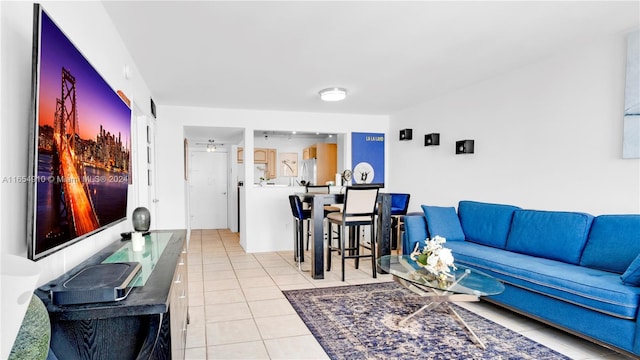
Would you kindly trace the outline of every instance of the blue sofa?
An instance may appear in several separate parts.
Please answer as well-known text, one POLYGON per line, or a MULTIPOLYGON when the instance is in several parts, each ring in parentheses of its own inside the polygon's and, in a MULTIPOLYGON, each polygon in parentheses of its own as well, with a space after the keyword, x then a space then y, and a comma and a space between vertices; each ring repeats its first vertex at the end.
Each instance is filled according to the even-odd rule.
POLYGON ((456 262, 478 269, 503 281, 505 286, 505 292, 485 299, 618 351, 640 357, 640 322, 638 318, 638 309, 640 305, 640 215, 603 215, 595 217, 586 213, 572 212, 527 210, 515 206, 468 201, 460 201, 457 210, 453 207, 422 206, 424 214, 409 214, 404 218, 403 253, 410 253, 418 241, 423 246, 426 238, 438 235, 447 238, 445 246, 452 249, 456 262))

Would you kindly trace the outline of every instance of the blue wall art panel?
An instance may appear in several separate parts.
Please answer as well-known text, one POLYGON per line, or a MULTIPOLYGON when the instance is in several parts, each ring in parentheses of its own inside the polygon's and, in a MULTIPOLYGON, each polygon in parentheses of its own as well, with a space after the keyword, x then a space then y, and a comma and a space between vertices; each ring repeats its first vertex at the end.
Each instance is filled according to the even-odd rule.
POLYGON ((384 148, 385 134, 379 133, 354 133, 352 135, 352 182, 358 184, 384 184, 385 160, 385 153, 384 148))
POLYGON ((636 31, 628 35, 626 78, 625 95, 624 129, 623 142, 623 158, 640 158, 640 31, 636 31))

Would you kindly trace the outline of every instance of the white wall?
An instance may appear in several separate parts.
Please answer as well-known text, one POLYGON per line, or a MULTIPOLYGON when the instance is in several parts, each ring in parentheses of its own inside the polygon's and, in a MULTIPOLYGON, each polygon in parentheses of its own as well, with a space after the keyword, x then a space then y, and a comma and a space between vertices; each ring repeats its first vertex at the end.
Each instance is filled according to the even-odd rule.
MULTIPOLYGON (((0 130, 1 178, 28 175, 28 147, 30 116, 30 108, 33 2, 13 2, 1 1, 1 80, 0 107, 1 115, 0 130)), ((150 94, 145 82, 138 74, 137 69, 100 2, 45 2, 41 5, 89 61, 113 88, 123 90, 134 103, 139 98, 140 108, 147 109, 150 94), (124 78, 124 64, 130 66, 132 77, 128 80, 124 78)), ((0 185, 1 202, 0 215, 0 246, 3 252, 26 257, 27 242, 26 238, 27 220, 27 184, 5 182, 0 185)), ((126 221, 39 261, 43 269, 40 285, 55 278, 119 237, 120 232, 132 230, 130 221, 126 221)), ((129 216, 135 207, 135 195, 137 191, 135 186, 130 186, 128 212, 129 216)))
MULTIPOLYGON (((380 116, 216 109, 169 106, 158 106, 157 151, 157 192, 159 201, 156 228, 186 228, 186 202, 183 175, 183 126, 245 127, 245 147, 254 147, 253 131, 266 129, 348 133, 354 131, 387 133, 387 190, 412 193, 411 210, 418 210, 420 204, 454 205, 461 199, 510 203, 530 208, 586 211, 594 214, 640 212, 640 159, 621 160, 625 37, 621 36, 595 39, 590 44, 578 45, 543 61, 394 114, 389 128, 389 117, 380 116), (476 155, 454 155, 453 141, 467 138, 476 139, 476 155), (430 132, 440 132, 442 144, 438 147, 423 147, 422 135, 430 132), (396 133, 403 128, 414 128, 414 141, 398 142, 396 133)), ((27 175, 31 71, 32 3, 1 1, 0 6, 1 25, 0 152, 1 177, 27 175)), ((122 89, 143 111, 147 110, 150 93, 101 4, 97 2, 51 2, 42 2, 50 15, 114 89, 122 89), (125 63, 132 69, 132 77, 128 80, 122 75, 125 63)), ((26 256, 26 202, 27 184, 4 184, 0 184, 0 248, 4 252, 26 256)), ((40 261, 44 268, 43 283, 58 276, 131 228, 128 221, 40 261)), ((241 242, 247 247, 247 239, 258 239, 260 228, 269 218, 248 206, 241 242)), ((350 144, 346 141, 340 161, 349 160, 350 144)), ((247 173, 252 165, 252 153, 246 152, 244 166, 247 173)), ((254 188, 246 187, 246 204, 251 204, 254 188)), ((135 197, 130 196, 129 213, 135 208, 135 197)))
POLYGON ((577 44, 552 57, 498 77, 460 90, 392 115, 392 135, 404 128, 413 128, 414 141, 391 141, 390 177, 394 190, 412 193, 410 211, 420 211, 420 204, 455 206, 462 199, 514 204, 525 208, 580 211, 595 214, 640 212, 640 159, 622 159, 622 137, 625 67, 625 39, 622 35, 598 38, 587 44, 577 44), (455 140, 475 139, 475 155, 455 155, 455 140), (441 146, 423 147, 424 133, 441 133, 441 146))
MULTIPOLYGON (((244 148, 254 148, 254 130, 271 130, 323 132, 327 133, 372 132, 387 133, 389 122, 386 116, 311 113, 276 111, 265 111, 205 108, 173 106, 159 106, 158 111, 158 124, 156 142, 163 145, 157 147, 158 166, 157 170, 158 220, 157 224, 160 229, 185 228, 186 221, 185 192, 177 190, 184 188, 183 169, 183 143, 185 126, 238 127, 245 129, 244 148)), ((276 220, 271 213, 265 213, 262 201, 263 197, 255 192, 262 190, 249 185, 253 183, 253 151, 244 151, 244 162, 245 186, 242 194, 245 206, 241 210, 241 244, 248 252, 268 250, 259 243, 263 237, 260 232, 266 226, 277 224, 283 230, 291 220, 287 201, 280 204, 286 209, 272 214, 280 214, 276 220)), ((346 141, 345 154, 350 154, 350 141, 346 141)))

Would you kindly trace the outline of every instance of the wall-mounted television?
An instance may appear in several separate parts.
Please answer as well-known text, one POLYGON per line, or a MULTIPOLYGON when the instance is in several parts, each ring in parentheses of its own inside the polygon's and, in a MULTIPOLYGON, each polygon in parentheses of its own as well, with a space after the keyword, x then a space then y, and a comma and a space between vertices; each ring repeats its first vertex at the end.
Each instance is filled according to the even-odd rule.
POLYGON ((29 259, 38 260, 127 218, 127 196, 131 161, 131 110, 74 45, 39 4, 34 4, 32 74, 32 110, 30 138, 27 245, 29 259))

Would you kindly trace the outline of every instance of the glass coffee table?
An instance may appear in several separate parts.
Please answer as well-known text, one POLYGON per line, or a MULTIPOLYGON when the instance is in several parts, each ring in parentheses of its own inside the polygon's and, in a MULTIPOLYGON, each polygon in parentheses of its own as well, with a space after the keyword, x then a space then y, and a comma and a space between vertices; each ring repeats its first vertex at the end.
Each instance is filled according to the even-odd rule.
POLYGON ((384 255, 376 261, 381 270, 393 275, 394 280, 413 292, 421 296, 428 297, 428 303, 399 322, 400 326, 404 325, 408 320, 425 310, 431 310, 443 305, 456 320, 461 323, 469 333, 471 340, 482 348, 487 349, 484 344, 451 306, 448 302, 473 301, 478 301, 480 296, 495 295, 504 291, 504 285, 495 278, 474 269, 460 265, 456 265, 457 269, 451 271, 452 276, 445 281, 440 281, 427 272, 407 255, 384 255))

